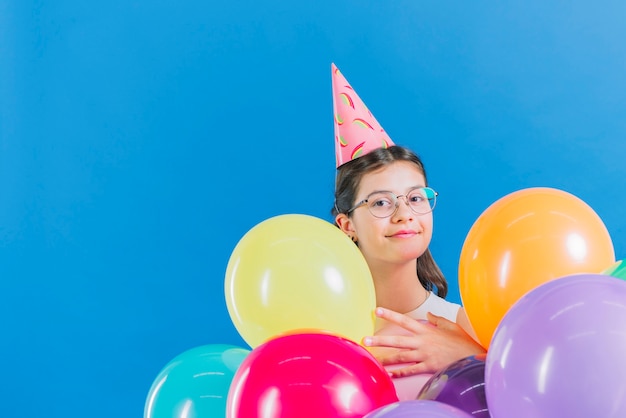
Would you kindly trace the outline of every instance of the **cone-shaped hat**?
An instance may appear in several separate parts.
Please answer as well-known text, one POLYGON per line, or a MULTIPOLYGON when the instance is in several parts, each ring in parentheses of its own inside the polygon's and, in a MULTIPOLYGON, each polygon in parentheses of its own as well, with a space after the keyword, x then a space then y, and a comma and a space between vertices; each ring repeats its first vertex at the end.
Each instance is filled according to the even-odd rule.
POLYGON ((339 70, 334 63, 331 64, 335 139, 336 159, 336 167, 379 148, 386 148, 394 144, 390 138, 339 70))

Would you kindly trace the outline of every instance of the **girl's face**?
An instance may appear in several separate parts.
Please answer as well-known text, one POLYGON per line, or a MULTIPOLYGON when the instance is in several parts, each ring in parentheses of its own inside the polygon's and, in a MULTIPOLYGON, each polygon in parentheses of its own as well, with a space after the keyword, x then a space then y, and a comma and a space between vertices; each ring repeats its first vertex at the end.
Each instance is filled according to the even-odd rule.
MULTIPOLYGON (((423 254, 428 247, 432 236, 433 223, 432 212, 422 215, 414 213, 407 205, 404 198, 398 198, 398 207, 394 214, 386 218, 376 218, 369 211, 367 205, 361 206, 354 210, 351 217, 340 214, 337 218, 337 223, 344 232, 357 238, 359 247, 368 263, 401 263, 413 260, 423 254)), ((373 192, 382 191, 389 191, 397 196, 404 195, 413 188, 426 186, 424 176, 412 162, 399 161, 366 175, 362 178, 355 202, 360 202, 373 192)))

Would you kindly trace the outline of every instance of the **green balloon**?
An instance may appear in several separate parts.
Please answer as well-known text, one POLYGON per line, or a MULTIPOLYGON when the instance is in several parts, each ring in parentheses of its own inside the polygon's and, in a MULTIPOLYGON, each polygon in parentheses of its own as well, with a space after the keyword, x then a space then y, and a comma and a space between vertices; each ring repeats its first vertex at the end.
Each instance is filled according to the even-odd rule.
POLYGON ((186 351, 177 356, 165 365, 151 385, 144 408, 144 418, 188 418, 225 417, 228 392, 235 373, 250 350, 235 346, 223 344, 211 344, 197 347, 186 351))
POLYGON ((618 261, 610 267, 602 272, 602 274, 603 274, 615 277, 624 280, 626 280, 626 264, 624 260, 619 260, 621 261, 618 261))

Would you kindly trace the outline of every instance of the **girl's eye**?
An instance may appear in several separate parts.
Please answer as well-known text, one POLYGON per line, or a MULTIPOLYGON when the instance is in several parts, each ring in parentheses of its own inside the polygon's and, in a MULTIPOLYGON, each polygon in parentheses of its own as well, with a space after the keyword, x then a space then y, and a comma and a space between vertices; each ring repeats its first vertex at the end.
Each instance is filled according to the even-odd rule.
POLYGON ((387 199, 377 199, 379 200, 372 201, 371 206, 383 207, 391 205, 391 202, 387 199))
POLYGON ((386 194, 382 193, 370 197, 369 200, 371 208, 372 207, 387 207, 391 205, 393 205, 393 201, 392 197, 386 194))

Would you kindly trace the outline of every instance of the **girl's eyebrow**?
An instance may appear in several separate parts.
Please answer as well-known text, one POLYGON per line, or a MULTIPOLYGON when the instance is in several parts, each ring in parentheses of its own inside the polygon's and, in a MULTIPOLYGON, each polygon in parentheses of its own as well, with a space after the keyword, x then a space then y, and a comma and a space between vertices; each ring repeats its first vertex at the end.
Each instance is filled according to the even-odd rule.
MULTIPOLYGON (((381 192, 382 193, 392 193, 397 196, 400 196, 404 194, 402 194, 396 195, 395 192, 394 192, 390 190, 381 189, 379 190, 375 190, 366 195, 369 196, 372 194, 381 192)), ((427 186, 421 185, 417 186, 414 186, 407 188, 405 194, 416 189, 418 189, 426 187, 427 186)))

